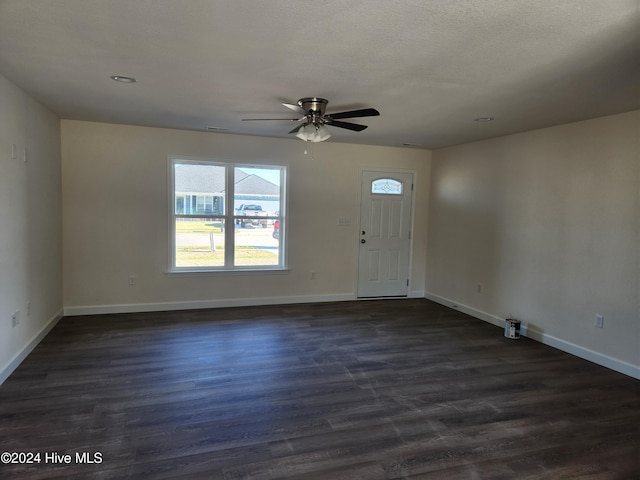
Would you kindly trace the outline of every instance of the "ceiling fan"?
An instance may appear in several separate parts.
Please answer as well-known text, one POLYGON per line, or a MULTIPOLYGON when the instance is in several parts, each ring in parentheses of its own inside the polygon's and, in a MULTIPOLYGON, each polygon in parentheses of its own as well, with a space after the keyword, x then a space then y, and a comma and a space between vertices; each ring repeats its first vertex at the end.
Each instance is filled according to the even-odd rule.
POLYGON ((284 106, 301 115, 299 118, 279 119, 274 118, 254 119, 243 119, 243 121, 261 121, 282 120, 286 121, 299 122, 300 124, 288 133, 296 133, 297 137, 305 141, 318 142, 324 141, 332 136, 326 126, 330 126, 342 128, 354 131, 362 131, 368 127, 364 125, 341 121, 341 119, 372 116, 379 116, 380 114, 375 108, 368 108, 327 114, 325 112, 328 100, 317 97, 306 97, 298 100, 296 104, 283 103, 284 106))

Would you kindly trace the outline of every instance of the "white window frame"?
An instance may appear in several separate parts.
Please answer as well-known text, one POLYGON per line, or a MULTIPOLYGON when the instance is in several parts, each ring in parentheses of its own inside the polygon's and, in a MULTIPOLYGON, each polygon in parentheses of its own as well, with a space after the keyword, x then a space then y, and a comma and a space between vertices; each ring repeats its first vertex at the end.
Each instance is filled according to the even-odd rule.
POLYGON ((284 164, 254 162, 250 163, 219 160, 176 155, 169 155, 168 160, 168 217, 169 243, 168 274, 197 273, 287 271, 286 226, 286 218, 288 183, 288 165, 284 164), (233 265, 235 249, 235 222, 236 218, 234 205, 235 191, 234 177, 236 168, 267 168, 280 169, 280 209, 279 216, 269 216, 268 219, 279 220, 278 265, 233 265), (175 212, 176 203, 175 196, 175 164, 187 164, 225 167, 225 191, 224 214, 196 214, 182 215, 175 212), (224 218, 225 228, 225 255, 224 266, 182 267, 176 266, 176 218, 224 218))

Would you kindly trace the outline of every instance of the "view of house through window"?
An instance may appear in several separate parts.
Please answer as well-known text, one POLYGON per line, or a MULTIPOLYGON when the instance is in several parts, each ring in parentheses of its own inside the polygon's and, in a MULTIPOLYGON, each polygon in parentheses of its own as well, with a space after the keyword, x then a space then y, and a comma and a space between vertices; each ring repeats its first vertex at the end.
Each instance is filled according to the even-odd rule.
POLYGON ((206 270, 259 269, 284 268, 284 244, 283 227, 285 166, 248 165, 172 159, 171 164, 173 206, 172 211, 172 252, 170 270, 175 271, 206 270))

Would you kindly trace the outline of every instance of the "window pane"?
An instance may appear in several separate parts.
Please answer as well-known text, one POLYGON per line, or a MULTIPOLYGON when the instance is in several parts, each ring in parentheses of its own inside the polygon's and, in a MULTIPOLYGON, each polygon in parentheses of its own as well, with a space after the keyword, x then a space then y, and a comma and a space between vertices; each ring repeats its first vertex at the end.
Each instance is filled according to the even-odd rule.
POLYGON ((175 243, 176 247, 175 262, 175 267, 219 267, 224 266, 225 257, 224 252, 224 219, 220 218, 193 219, 189 218, 177 218, 175 222, 175 243))
POLYGON ((175 214, 180 215, 224 215, 225 181, 225 166, 184 163, 174 163, 175 214))
POLYGON ((234 205, 236 220, 236 224, 250 226, 265 226, 265 219, 260 217, 277 216, 281 210, 280 186, 281 168, 249 167, 236 167, 234 171, 235 178, 234 205))
POLYGON ((396 180, 388 178, 384 178, 373 181, 371 187, 371 193, 380 194, 401 195, 403 190, 403 184, 396 180))
POLYGON ((274 220, 270 218, 266 227, 248 228, 240 228, 237 224, 235 231, 235 248, 234 255, 235 257, 234 266, 276 266, 280 265, 280 250, 279 241, 276 234, 274 234, 274 220))

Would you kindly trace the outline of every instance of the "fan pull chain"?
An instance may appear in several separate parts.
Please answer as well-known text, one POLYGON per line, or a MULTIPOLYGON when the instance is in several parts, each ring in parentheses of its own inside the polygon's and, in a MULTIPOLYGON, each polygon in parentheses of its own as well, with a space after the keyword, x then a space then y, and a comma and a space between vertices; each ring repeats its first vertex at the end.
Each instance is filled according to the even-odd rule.
POLYGON ((313 142, 311 142, 305 141, 305 147, 304 154, 306 155, 310 155, 311 160, 314 161, 315 161, 315 159, 313 155, 313 150, 312 145, 313 147, 313 142), (306 145, 308 145, 308 149, 307 147, 306 145))

